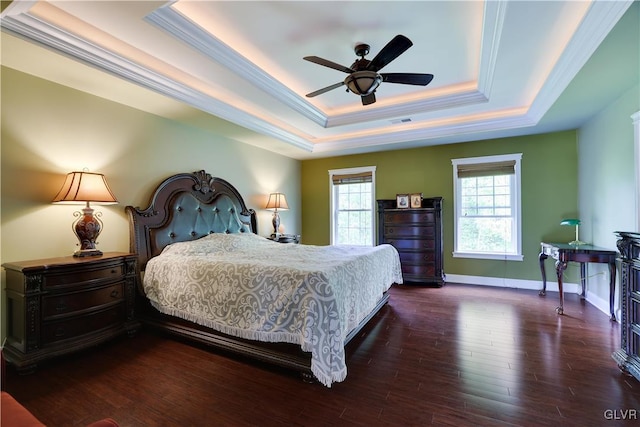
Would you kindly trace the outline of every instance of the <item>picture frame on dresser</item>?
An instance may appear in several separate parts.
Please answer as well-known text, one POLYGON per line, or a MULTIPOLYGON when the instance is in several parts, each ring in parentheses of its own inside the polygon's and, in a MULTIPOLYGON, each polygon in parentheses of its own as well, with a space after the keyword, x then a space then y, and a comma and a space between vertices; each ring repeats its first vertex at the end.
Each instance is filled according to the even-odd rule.
POLYGON ((396 197, 396 207, 399 209, 408 209, 410 205, 410 201, 409 194, 397 194, 396 197))
POLYGON ((412 193, 410 196, 410 206, 412 209, 415 208, 421 208, 422 206, 423 193, 412 193))

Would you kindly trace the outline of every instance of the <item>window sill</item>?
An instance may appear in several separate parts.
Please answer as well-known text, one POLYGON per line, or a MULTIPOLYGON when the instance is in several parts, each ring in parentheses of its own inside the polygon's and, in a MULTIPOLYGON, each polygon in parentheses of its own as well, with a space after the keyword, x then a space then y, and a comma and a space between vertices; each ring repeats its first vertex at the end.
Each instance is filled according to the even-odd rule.
POLYGON ((482 253, 460 252, 453 252, 452 254, 454 258, 461 258, 484 259, 496 260, 519 261, 523 261, 523 255, 519 254, 493 253, 482 253))

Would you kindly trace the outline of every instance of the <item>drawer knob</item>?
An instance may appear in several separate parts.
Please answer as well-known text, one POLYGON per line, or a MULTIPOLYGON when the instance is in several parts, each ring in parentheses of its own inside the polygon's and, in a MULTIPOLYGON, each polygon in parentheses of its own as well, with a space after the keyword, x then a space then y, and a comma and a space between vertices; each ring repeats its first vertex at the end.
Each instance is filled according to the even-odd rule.
POLYGON ((117 290, 113 290, 110 295, 113 298, 117 298, 119 295, 119 291, 117 290))
POLYGON ((63 302, 61 302, 55 307, 56 311, 65 311, 63 310, 67 309, 67 305, 63 302))
POLYGON ((54 333, 55 337, 63 337, 66 333, 64 328, 60 327, 56 329, 54 333))

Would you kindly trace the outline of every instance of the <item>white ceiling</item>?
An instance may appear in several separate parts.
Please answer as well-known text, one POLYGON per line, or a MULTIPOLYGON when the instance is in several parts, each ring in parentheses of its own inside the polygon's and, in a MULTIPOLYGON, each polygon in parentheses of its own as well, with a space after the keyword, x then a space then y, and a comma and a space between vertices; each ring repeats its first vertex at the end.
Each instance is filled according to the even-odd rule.
MULTIPOLYGON (((12 3, 2 14, 2 64, 172 119, 197 112, 199 120, 219 124, 218 117, 253 132, 235 132, 236 139, 299 159, 431 145, 561 129, 570 122, 545 118, 549 125, 541 128, 540 121, 632 3, 628 1, 335 1, 86 1, 24 1, 12 3), (312 54, 349 67, 357 57, 352 48, 361 42, 371 45, 370 60, 398 33, 407 36, 415 44, 381 72, 434 73, 434 80, 426 87, 383 82, 376 91, 377 103, 363 107, 359 96, 345 91, 345 86, 309 99, 305 94, 342 81, 347 74, 301 59, 312 54)), ((593 107, 584 102, 571 106, 571 120, 593 113, 593 107)))

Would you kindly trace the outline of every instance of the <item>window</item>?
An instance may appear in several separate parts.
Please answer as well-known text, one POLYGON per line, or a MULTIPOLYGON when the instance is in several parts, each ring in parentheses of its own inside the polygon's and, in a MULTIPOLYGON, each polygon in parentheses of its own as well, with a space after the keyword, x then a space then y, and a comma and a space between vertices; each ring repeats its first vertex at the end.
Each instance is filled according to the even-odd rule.
POLYGON ((374 235, 375 220, 374 222, 375 202, 374 190, 375 186, 375 167, 368 167, 333 170, 329 171, 330 178, 331 198, 330 204, 331 214, 331 244, 338 245, 355 245, 374 246, 375 242, 374 235))
POLYGON ((454 257, 497 259, 522 260, 520 200, 520 163, 522 154, 456 159, 452 159, 454 179, 454 208, 455 212, 454 233, 454 257))

